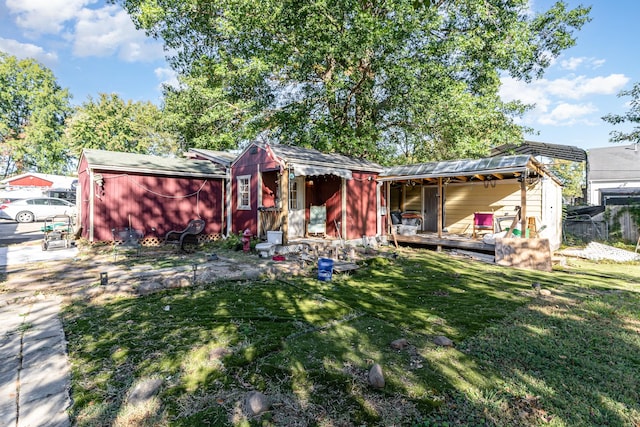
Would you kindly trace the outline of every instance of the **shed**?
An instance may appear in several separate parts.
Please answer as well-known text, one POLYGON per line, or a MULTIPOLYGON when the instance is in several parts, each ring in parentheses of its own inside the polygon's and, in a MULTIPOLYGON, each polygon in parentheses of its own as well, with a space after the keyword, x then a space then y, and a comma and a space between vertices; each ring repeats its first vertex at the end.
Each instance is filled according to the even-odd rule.
POLYGON ((191 219, 201 218, 207 222, 203 234, 212 238, 222 235, 226 230, 225 184, 228 176, 224 168, 209 161, 166 157, 88 149, 84 149, 80 159, 78 171, 79 187, 78 197, 79 219, 83 237, 91 242, 112 240, 111 229, 127 227, 142 230, 148 242, 157 241, 169 231, 184 228, 191 219))
POLYGON ((285 239, 296 239, 316 235, 332 238, 348 239, 375 238, 384 232, 379 213, 384 202, 376 179, 383 168, 378 164, 333 153, 323 153, 317 150, 280 144, 267 144, 254 142, 245 148, 231 165, 232 177, 232 230, 237 233, 249 228, 253 235, 264 237, 268 230, 282 230, 285 239))
POLYGON ((440 238, 443 233, 472 235, 474 226, 474 212, 490 213, 496 221, 514 218, 518 209, 522 210, 521 229, 525 230, 530 227, 529 219, 535 219, 536 230, 544 230, 541 236, 549 239, 552 249, 557 249, 561 243, 562 229, 562 186, 558 179, 531 155, 513 155, 485 158, 435 162, 391 167, 381 173, 379 180, 384 182, 391 212, 411 212, 421 219, 419 231, 436 232, 440 238))

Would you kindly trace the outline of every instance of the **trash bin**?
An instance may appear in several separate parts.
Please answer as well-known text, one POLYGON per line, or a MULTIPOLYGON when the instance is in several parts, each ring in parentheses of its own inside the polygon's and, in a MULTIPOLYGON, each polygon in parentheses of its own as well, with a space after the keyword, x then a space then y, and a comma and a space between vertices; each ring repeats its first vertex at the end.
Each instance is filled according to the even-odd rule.
POLYGON ((332 259, 326 258, 319 258, 318 263, 318 280, 323 281, 330 281, 332 277, 332 274, 334 262, 332 259))

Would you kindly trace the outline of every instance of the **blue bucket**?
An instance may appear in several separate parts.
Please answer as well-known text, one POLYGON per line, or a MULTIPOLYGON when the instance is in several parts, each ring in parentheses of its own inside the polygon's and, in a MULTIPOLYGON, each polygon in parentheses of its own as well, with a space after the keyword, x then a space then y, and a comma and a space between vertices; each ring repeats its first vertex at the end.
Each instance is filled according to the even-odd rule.
POLYGON ((326 258, 319 258, 318 263, 318 280, 323 281, 330 281, 332 277, 333 268, 334 262, 332 259, 326 258))

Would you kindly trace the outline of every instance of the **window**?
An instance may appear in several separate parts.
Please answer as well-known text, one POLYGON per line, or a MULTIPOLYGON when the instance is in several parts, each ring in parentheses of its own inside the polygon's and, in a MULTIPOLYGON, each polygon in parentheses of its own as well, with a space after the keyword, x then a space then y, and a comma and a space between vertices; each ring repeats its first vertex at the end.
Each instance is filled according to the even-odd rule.
POLYGON ((237 209, 242 210, 250 210, 251 206, 250 189, 250 175, 246 175, 242 176, 237 176, 237 190, 238 198, 237 205, 238 205, 237 209))
POLYGON ((290 210, 297 210, 298 208, 298 182, 294 181, 291 185, 289 199, 289 206, 290 210))

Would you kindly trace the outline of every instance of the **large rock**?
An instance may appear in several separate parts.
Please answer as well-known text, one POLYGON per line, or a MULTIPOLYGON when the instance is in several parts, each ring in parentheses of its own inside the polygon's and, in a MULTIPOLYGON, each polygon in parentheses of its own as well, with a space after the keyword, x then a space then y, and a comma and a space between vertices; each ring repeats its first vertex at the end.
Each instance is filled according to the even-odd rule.
POLYGON ((269 410, 271 406, 271 402, 269 398, 261 392, 257 391, 252 391, 247 394, 245 401, 245 410, 248 415, 253 416, 258 415, 265 412, 269 410))
POLYGON ((448 338, 444 336, 437 336, 433 341, 436 345, 444 347, 451 347, 454 345, 453 341, 448 338))
POLYGON ((408 341, 404 338, 393 340, 390 345, 393 349, 397 350, 401 350, 405 348, 409 345, 408 341))
POLYGON ((149 400, 155 395, 162 384, 162 380, 157 378, 148 378, 140 381, 131 391, 128 397, 127 402, 132 405, 137 405, 146 403, 149 400))
POLYGON ((371 368, 369 372, 368 379, 370 385, 375 388, 382 389, 385 385, 385 381, 383 371, 380 365, 376 363, 371 368))

